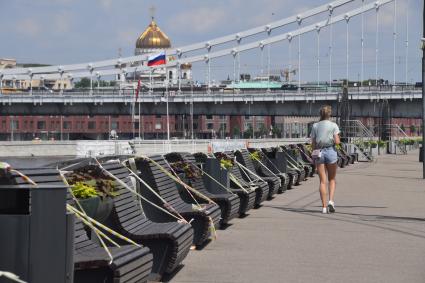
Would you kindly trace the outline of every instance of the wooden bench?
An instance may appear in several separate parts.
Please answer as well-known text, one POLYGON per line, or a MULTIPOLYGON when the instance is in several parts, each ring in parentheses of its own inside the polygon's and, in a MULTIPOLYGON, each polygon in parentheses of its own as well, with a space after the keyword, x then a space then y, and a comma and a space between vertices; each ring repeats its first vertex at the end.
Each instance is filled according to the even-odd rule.
POLYGON ((249 171, 245 171, 244 172, 249 175, 252 180, 258 178, 249 172, 250 171, 254 173, 254 174, 258 176, 268 184, 269 188, 268 199, 271 199, 281 188, 281 181, 279 177, 275 176, 269 176, 265 175, 261 170, 265 168, 260 168, 260 166, 256 167, 253 160, 251 159, 249 150, 244 149, 235 151, 234 153, 238 162, 244 165, 249 171))
MULTIPOLYGON (((147 282, 152 269, 153 261, 153 257, 148 248, 144 247, 140 248, 132 245, 126 245, 119 247, 110 247, 109 249, 113 257, 113 261, 110 265, 110 258, 103 247, 89 239, 82 221, 76 217, 74 228, 74 243, 75 247, 74 252, 74 282, 81 282, 85 283, 94 282, 147 282)), ((64 185, 57 168, 19 168, 18 170, 37 183, 45 185, 64 185)), ((20 175, 14 173, 14 182, 17 184, 28 184, 20 175)), ((70 193, 68 193, 67 202, 72 205, 74 204, 70 193)))
MULTIPOLYGON (((220 225, 226 225, 232 219, 239 216, 240 201, 238 196, 234 193, 230 193, 222 187, 217 184, 214 188, 207 189, 204 183, 204 178, 208 178, 207 176, 202 174, 199 168, 193 155, 189 153, 169 153, 164 156, 170 163, 175 162, 185 162, 189 164, 193 169, 198 171, 199 175, 192 178, 186 178, 185 180, 191 187, 195 189, 199 192, 211 199, 220 206, 221 212, 221 218, 220 225)), ((198 202, 205 202, 203 199, 194 195, 198 202)), ((199 166, 203 166, 200 163, 199 166)))
POLYGON ((260 161, 263 165, 255 164, 259 162, 254 160, 253 161, 257 170, 261 170, 261 174, 267 177, 272 177, 276 176, 280 178, 281 182, 281 186, 277 193, 282 193, 286 191, 292 185, 290 182, 290 178, 288 174, 281 171, 286 171, 286 164, 284 170, 280 169, 282 166, 277 165, 277 160, 275 160, 275 153, 272 149, 268 148, 263 148, 259 149, 249 148, 248 151, 253 152, 260 150, 261 152, 261 156, 260 161), (267 169, 263 167, 263 166, 267 167, 267 169))
MULTIPOLYGON (((165 273, 171 273, 179 267, 189 252, 193 241, 193 230, 190 224, 179 223, 173 217, 145 202, 139 200, 137 196, 126 188, 120 185, 117 191, 118 196, 113 198, 113 208, 110 217, 104 221, 104 224, 136 242, 146 246, 150 249, 153 255, 153 265, 150 280, 160 280, 165 273)), ((117 160, 111 160, 107 157, 99 159, 102 167, 124 183, 131 189, 137 190, 134 186, 137 182, 134 177, 131 177, 129 169, 123 165, 117 160)), ((151 201, 162 207, 162 203, 157 202, 158 198, 155 196, 151 196, 151 201)), ((71 168, 74 170, 81 168, 78 164, 71 168)), ((123 241, 117 239, 118 243, 123 241)))
POLYGON ((300 168, 294 159, 294 158, 291 154, 291 153, 286 146, 280 146, 281 150, 285 153, 287 161, 289 173, 294 174, 294 179, 295 177, 295 173, 297 176, 297 180, 295 184, 296 185, 300 185, 300 182, 305 180, 306 178, 306 172, 304 168, 300 168), (293 166, 289 165, 292 164, 293 166))
MULTIPOLYGON (((244 216, 251 209, 255 207, 256 196, 257 194, 255 190, 251 190, 249 185, 245 184, 241 184, 244 189, 241 188, 236 184, 232 181, 229 181, 228 170, 220 167, 220 161, 213 156, 214 155, 209 156, 204 153, 196 153, 193 155, 197 163, 203 165, 206 172, 210 174, 223 185, 227 187, 234 193, 238 195, 240 201, 239 214, 240 216, 244 216), (209 172, 208 168, 212 169, 209 172), (220 173, 220 176, 215 174, 220 173)), ((207 181, 206 186, 213 190, 218 186, 211 181, 207 181)), ((241 183, 244 183, 244 180, 241 180, 241 183)))
POLYGON ((310 165, 312 169, 310 174, 309 177, 314 177, 316 171, 316 167, 314 162, 309 151, 307 149, 307 143, 299 143, 301 144, 297 144, 297 146, 300 150, 301 157, 304 162, 310 165))
MULTIPOLYGON (((230 172, 231 173, 241 182, 242 180, 242 184, 247 187, 254 186, 256 194, 255 205, 256 208, 260 207, 261 203, 268 199, 269 192, 269 188, 268 184, 261 181, 254 180, 251 182, 248 177, 242 170, 239 166, 235 164, 231 169, 230 172)), ((234 153, 232 152, 225 152, 223 153, 232 159, 236 159, 234 153)), ((219 156, 220 153, 216 153, 216 156, 219 156)))
MULTIPOLYGON (((191 222, 194 232, 193 243, 198 247, 200 247, 207 243, 211 234, 210 224, 215 225, 213 226, 218 228, 221 214, 220 207, 216 204, 203 204, 202 209, 198 209, 191 203, 183 199, 174 180, 163 171, 164 170, 170 174, 172 174, 163 156, 157 155, 149 157, 164 168, 162 169, 147 159, 141 158, 136 158, 135 163, 137 170, 136 174, 141 178, 143 178, 146 182, 148 184, 181 215, 188 221, 191 222)), ((141 194, 144 195, 149 196, 148 189, 141 183, 141 194)))

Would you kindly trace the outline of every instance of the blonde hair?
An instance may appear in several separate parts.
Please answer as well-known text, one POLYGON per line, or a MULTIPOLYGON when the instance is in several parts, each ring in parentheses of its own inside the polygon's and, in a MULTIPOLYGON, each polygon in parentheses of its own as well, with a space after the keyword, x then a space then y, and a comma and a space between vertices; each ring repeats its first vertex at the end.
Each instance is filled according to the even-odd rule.
POLYGON ((320 121, 325 120, 329 120, 331 116, 332 112, 332 110, 331 106, 327 105, 323 106, 322 106, 319 113, 320 113, 320 121))

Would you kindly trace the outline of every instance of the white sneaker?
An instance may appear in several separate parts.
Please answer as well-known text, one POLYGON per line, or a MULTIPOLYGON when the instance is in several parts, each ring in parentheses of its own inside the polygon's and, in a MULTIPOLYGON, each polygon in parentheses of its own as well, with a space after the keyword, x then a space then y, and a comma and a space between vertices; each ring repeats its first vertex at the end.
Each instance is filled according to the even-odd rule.
POLYGON ((322 213, 325 214, 329 213, 328 212, 328 211, 327 207, 323 207, 322 209, 322 213))
POLYGON ((333 201, 329 201, 328 204, 328 209, 330 213, 334 213, 335 211, 335 203, 333 201))

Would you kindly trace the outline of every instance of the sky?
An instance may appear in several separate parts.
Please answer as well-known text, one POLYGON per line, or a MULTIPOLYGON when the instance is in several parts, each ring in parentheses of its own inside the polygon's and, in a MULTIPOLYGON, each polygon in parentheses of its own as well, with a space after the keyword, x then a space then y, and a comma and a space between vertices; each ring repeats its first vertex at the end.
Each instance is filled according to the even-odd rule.
MULTIPOLYGON (((155 6, 155 18, 161 29, 170 37, 173 47, 182 46, 241 31, 296 14, 329 2, 328 0, 155 0, 0 0, 0 58, 16 58, 19 63, 66 64, 88 62, 118 57, 119 53, 123 56, 133 56, 136 40, 150 22, 150 7, 155 6)), ((406 52, 407 50, 407 77, 409 82, 419 81, 421 77, 421 58, 420 41, 422 30, 422 18, 423 0, 397 0, 397 15, 394 21, 394 4, 389 4, 379 10, 378 51, 378 77, 392 81, 394 64, 393 37, 394 23, 396 23, 396 80, 404 83, 406 75, 406 52), (407 34, 410 46, 406 49, 407 34)), ((319 50, 320 68, 319 80, 328 80, 330 76, 329 57, 330 29, 323 29, 320 33, 319 49, 317 32, 301 36, 301 81, 317 81, 317 58, 319 50)), ((298 69, 298 40, 294 39, 290 45, 287 41, 275 44, 270 49, 270 68, 274 73, 286 68, 298 69)), ((366 13, 364 19, 365 27, 364 56, 365 68, 364 79, 374 79, 376 70, 375 62, 376 38, 376 11, 366 13)), ((346 78, 346 23, 339 23, 333 27, 332 79, 346 78)), ((353 80, 360 78, 361 68, 361 17, 350 19, 349 26, 349 78, 353 80)), ((267 72, 267 48, 263 54, 258 49, 241 55, 241 73, 250 73, 254 76, 267 72)), ((211 65, 212 79, 219 80, 233 76, 233 58, 228 57, 212 61, 211 65)), ((205 63, 196 63, 193 67, 195 79, 204 81, 206 73, 205 63)), ((335 15, 342 14, 360 5, 361 0, 356 0, 345 8, 335 10, 335 15)), ((327 18, 327 14, 303 21, 303 25, 311 24, 327 18)), ((278 30, 273 31, 271 35, 296 29, 298 25, 294 24, 278 30)), ((254 37, 241 43, 259 39, 254 37)))

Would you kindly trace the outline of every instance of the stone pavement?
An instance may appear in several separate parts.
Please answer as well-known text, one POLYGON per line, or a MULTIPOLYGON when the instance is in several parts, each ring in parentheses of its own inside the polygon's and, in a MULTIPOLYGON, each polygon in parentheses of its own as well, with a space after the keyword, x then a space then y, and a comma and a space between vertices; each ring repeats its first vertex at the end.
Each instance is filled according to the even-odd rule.
POLYGON ((232 220, 232 225, 225 230, 218 230, 218 240, 211 243, 201 251, 191 251, 184 263, 184 267, 169 282, 320 282, 425 282, 425 181, 421 179, 422 172, 421 165, 417 161, 418 152, 415 151, 406 156, 381 156, 376 163, 359 163, 340 170, 337 177, 336 208, 337 213, 329 215, 321 215, 318 188, 318 177, 311 178, 294 189, 276 197, 257 210, 251 211, 247 218, 232 220))

